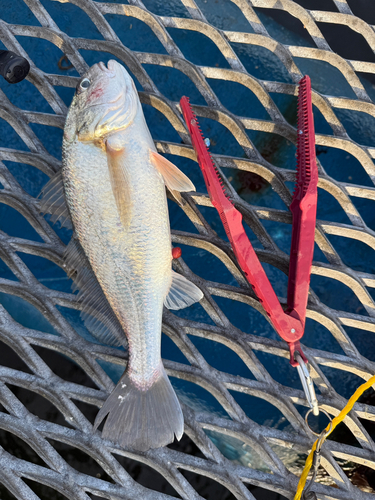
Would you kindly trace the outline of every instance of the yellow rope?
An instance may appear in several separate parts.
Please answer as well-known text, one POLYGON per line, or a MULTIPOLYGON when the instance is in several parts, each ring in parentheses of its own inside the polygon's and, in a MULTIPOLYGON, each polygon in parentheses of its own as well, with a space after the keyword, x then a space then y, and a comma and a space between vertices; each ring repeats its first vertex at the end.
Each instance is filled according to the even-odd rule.
MULTIPOLYGON (((375 383, 375 374, 365 383, 360 386, 351 397, 346 405, 337 417, 335 417, 325 430, 327 432, 325 436, 322 441, 322 444, 327 437, 335 428, 338 424, 342 422, 348 413, 349 413, 360 396, 375 383)), ((307 459, 301 476, 297 487, 297 491, 294 500, 300 500, 310 469, 312 465, 314 451, 315 451, 319 437, 315 442, 307 459)))

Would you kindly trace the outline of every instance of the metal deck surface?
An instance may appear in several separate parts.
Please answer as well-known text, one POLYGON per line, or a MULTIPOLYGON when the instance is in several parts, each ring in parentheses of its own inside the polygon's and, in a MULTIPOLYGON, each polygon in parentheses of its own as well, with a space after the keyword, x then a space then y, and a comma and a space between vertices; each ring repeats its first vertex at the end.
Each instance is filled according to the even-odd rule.
MULTIPOLYGON (((27 57, 32 66, 27 80, 12 87, 1 82, 0 99, 1 133, 0 144, 0 260, 0 339, 3 343, 0 371, 0 429, 0 482, 4 487, 1 496, 20 499, 54 498, 85 499, 166 499, 175 496, 188 500, 210 498, 210 492, 196 492, 199 475, 220 486, 216 498, 260 499, 269 491, 293 499, 303 461, 314 440, 303 419, 307 404, 296 372, 288 364, 288 349, 268 324, 262 308, 239 269, 204 185, 177 102, 182 94, 189 95, 231 197, 240 210, 258 254, 283 302, 286 294, 291 215, 288 210, 294 178, 295 108, 298 81, 307 71, 312 79, 320 178, 316 245, 304 343, 321 407, 336 416, 356 387, 375 373, 375 282, 374 141, 375 121, 374 60, 347 59, 333 51, 323 33, 329 24, 361 36, 371 56, 375 48, 375 27, 353 14, 346 0, 333 0, 324 10, 307 10, 291 0, 236 0, 207 5, 207 1, 179 0, 168 2, 131 0, 127 4, 81 0, 60 3, 47 0, 19 0, 17 5, 1 1, 0 39, 5 47, 27 57), (164 313, 163 355, 166 369, 183 404, 186 435, 182 443, 141 454, 120 448, 91 430, 94 416, 126 365, 126 352, 95 343, 79 319, 79 305, 62 268, 62 257, 70 232, 52 226, 39 213, 38 191, 60 167, 62 130, 68 106, 79 78, 92 63, 112 57, 122 61, 134 76, 157 149, 175 162, 197 185, 197 194, 183 194, 183 208, 170 204, 173 243, 182 247, 183 255, 175 267, 200 287, 205 296, 201 303, 178 314, 164 313), (289 32, 267 16, 276 10, 303 26, 304 37, 289 32), (136 462, 145 464, 165 479, 144 481, 134 471, 136 462), (65 54, 74 68, 59 71, 57 61, 65 54), (14 443, 25 443, 23 456, 14 443)), ((375 409, 373 392, 363 397, 345 421, 345 431, 338 431, 324 444, 320 482, 315 488, 319 499, 371 499, 370 486, 354 487, 343 469, 360 465, 375 469, 375 409)))

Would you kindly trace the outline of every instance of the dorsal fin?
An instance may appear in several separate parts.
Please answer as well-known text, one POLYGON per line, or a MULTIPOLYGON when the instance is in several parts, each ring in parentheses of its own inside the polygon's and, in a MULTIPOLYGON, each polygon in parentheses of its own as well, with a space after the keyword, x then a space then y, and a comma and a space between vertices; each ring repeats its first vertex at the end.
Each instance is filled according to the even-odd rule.
POLYGON ((74 283, 73 290, 79 290, 77 298, 82 304, 81 317, 90 333, 102 343, 115 346, 123 345, 127 345, 125 334, 118 319, 109 304, 92 269, 90 264, 80 244, 74 235, 65 251, 64 257, 67 273, 74 283))
POLYGON ((52 177, 42 190, 39 197, 41 197, 40 208, 42 214, 52 214, 50 219, 52 223, 60 222, 61 226, 72 230, 72 224, 67 204, 66 205, 61 169, 52 177))

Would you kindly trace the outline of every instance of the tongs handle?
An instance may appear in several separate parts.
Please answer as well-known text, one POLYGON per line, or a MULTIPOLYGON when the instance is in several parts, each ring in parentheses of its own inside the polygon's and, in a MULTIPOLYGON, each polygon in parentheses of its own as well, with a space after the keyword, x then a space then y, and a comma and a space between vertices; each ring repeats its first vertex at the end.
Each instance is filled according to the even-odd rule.
POLYGON ((288 342, 295 343, 302 337, 303 333, 299 319, 285 313, 261 264, 247 236, 242 223, 242 215, 228 198, 224 190, 222 181, 204 142, 196 117, 191 108, 188 98, 184 96, 180 101, 181 107, 204 178, 209 195, 212 202, 219 214, 229 240, 238 262, 248 281, 254 290, 277 332, 288 342))
POLYGON ((297 313, 304 327, 305 322, 311 271, 314 249, 314 243, 316 220, 318 172, 315 151, 315 137, 311 95, 311 79, 306 75, 300 82, 299 88, 298 107, 297 150, 297 172, 296 185, 290 209, 293 217, 288 287, 288 311, 297 313))
POLYGON ((207 188, 212 203, 218 212, 238 262, 248 281, 254 290, 278 334, 289 344, 291 364, 297 367, 308 402, 316 416, 319 411, 313 383, 306 366, 307 360, 303 354, 299 340, 303 336, 304 330, 312 260, 313 256, 317 198, 317 187, 318 175, 315 156, 315 138, 312 113, 310 79, 306 76, 300 81, 298 125, 297 172, 296 187, 290 209, 293 215, 292 239, 288 289, 288 310, 285 314, 242 225, 242 215, 228 198, 223 187, 223 183, 204 142, 198 122, 187 97, 183 97, 180 102, 181 107, 207 188))

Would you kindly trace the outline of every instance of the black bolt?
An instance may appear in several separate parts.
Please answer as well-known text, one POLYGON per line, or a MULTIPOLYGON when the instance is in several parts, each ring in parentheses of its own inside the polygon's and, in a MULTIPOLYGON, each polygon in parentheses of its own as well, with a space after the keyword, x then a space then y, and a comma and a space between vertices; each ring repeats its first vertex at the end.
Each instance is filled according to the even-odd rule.
POLYGON ((0 50, 0 75, 3 76, 6 81, 12 84, 18 83, 24 79, 28 74, 30 69, 30 65, 28 61, 24 58, 13 52, 5 50, 0 50))

